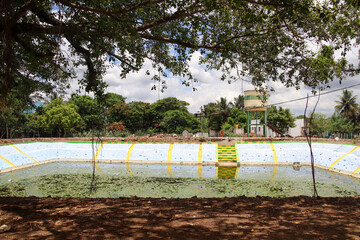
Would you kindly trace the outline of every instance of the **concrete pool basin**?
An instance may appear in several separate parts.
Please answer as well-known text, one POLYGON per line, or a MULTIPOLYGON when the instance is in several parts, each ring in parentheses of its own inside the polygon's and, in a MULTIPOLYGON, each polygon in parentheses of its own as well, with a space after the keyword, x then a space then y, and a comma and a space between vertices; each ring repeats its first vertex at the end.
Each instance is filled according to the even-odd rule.
MULTIPOLYGON (((310 152, 307 142, 238 142, 233 145, 219 145, 215 143, 158 143, 108 142, 93 144, 86 142, 31 142, 33 143, 10 144, 0 146, 0 173, 8 172, 41 164, 57 162, 92 162, 96 165, 103 163, 151 164, 184 165, 221 166, 239 166, 254 165, 292 166, 297 167, 310 166, 310 152)), ((360 178, 360 146, 349 144, 321 143, 317 142, 312 144, 316 167, 358 178, 360 178)))

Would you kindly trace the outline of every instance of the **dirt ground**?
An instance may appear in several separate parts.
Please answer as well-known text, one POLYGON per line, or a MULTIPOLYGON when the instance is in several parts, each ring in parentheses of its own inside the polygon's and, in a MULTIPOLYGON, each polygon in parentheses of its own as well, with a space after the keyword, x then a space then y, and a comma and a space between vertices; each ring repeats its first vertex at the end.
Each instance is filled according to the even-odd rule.
POLYGON ((201 199, 197 198, 185 199, 118 198, 112 199, 39 198, 32 197, 28 198, 0 198, 0 224, 8 225, 11 229, 0 234, 0 239, 208 239, 352 239, 360 239, 360 197, 332 198, 322 198, 318 200, 308 197, 276 198, 264 197, 250 198, 244 197, 216 199, 201 199))
MULTIPOLYGON (((160 135, 149 136, 136 136, 132 135, 128 137, 124 138, 108 137, 101 137, 101 142, 164 142, 169 143, 184 142, 188 142, 192 143, 197 142, 201 142, 201 139, 197 137, 192 137, 176 136, 168 134, 158 134, 160 135)), ((271 138, 259 137, 210 137, 204 139, 204 142, 216 142, 220 145, 227 145, 234 144, 237 142, 277 142, 281 141, 290 142, 307 142, 305 137, 292 138, 284 137, 271 138)), ((6 139, 0 139, 0 144, 10 144, 30 142, 50 142, 54 141, 87 142, 91 142, 94 139, 84 137, 85 138, 75 138, 28 138, 6 139)), ((335 139, 317 138, 312 138, 312 142, 336 143, 355 144, 360 144, 360 139, 340 139, 337 142, 335 139)), ((95 141, 99 139, 95 139, 95 141)))

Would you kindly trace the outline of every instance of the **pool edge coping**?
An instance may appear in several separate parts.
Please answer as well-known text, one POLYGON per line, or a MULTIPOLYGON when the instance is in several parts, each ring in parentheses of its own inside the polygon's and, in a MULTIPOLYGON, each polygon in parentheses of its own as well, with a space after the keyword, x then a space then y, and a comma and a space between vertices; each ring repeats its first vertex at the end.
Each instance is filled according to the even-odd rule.
MULTIPOLYGON (((105 141, 102 143, 107 144, 133 144, 131 143, 140 144, 192 144, 217 144, 217 142, 139 142, 135 141, 131 142, 132 141, 117 142, 105 141)), ((28 142, 24 142, 10 143, 0 144, 0 148, 2 146, 16 145, 21 144, 42 143, 65 143, 82 144, 87 143, 85 144, 90 144, 93 142, 89 141, 32 141, 34 142, 30 141, 28 142)), ((307 143, 307 141, 273 141, 269 140, 267 141, 243 141, 234 142, 234 144, 258 144, 277 143, 307 143)), ((321 141, 311 142, 313 143, 334 144, 358 146, 360 144, 350 143, 334 142, 321 141)))

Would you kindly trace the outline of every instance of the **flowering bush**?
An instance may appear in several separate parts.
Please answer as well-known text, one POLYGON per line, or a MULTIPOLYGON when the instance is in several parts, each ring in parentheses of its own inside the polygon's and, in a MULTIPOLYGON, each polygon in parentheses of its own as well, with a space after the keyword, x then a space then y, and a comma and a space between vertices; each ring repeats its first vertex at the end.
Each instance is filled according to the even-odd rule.
POLYGON ((108 127, 108 130, 111 131, 115 132, 116 131, 126 131, 126 130, 122 122, 115 122, 111 123, 108 127))

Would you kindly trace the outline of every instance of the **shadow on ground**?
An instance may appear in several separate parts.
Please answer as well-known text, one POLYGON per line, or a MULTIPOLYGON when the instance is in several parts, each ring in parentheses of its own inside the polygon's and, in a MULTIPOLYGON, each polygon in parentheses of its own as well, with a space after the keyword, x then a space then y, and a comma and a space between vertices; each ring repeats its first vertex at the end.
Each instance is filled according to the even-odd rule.
POLYGON ((310 239, 359 239, 360 233, 360 197, 333 198, 322 198, 318 200, 307 197, 277 198, 263 197, 252 198, 244 197, 216 199, 167 199, 135 198, 101 199, 71 198, 14 198, 0 198, 0 223, 11 226, 11 230, 0 234, 1 239, 167 239, 310 239))

